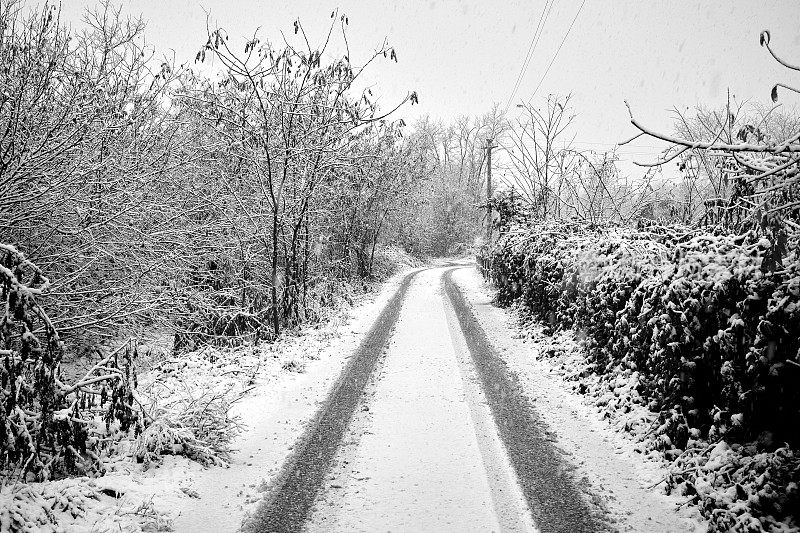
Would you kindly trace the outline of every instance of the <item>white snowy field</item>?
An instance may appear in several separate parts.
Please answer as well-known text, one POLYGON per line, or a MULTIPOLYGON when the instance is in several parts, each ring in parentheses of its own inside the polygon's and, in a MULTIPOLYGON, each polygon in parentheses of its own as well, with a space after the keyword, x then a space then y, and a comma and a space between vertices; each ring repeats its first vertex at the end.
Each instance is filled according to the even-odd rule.
POLYGON ((579 356, 572 332, 566 332, 554 337, 546 335, 523 336, 511 312, 493 305, 494 290, 486 283, 474 267, 458 269, 453 276, 493 345, 519 380, 542 419, 552 431, 555 445, 562 450, 568 462, 576 467, 575 478, 582 481, 587 497, 603 508, 620 531, 663 532, 705 531, 706 527, 697 510, 685 504, 685 499, 662 494, 660 484, 668 474, 662 462, 637 452, 634 437, 623 430, 623 424, 612 425, 583 395, 576 393, 566 377, 569 373, 570 358, 579 356), (542 356, 556 345, 564 356, 559 358, 542 356))
POLYGON ((165 455, 153 465, 140 464, 134 459, 131 443, 109 461, 109 473, 99 478, 76 478, 44 483, 8 484, 0 490, 0 531, 8 531, 14 521, 28 532, 122 532, 159 531, 198 532, 235 531, 260 498, 260 490, 277 472, 343 367, 399 284, 407 270, 390 278, 378 292, 366 296, 349 309, 343 310, 331 321, 316 328, 308 326, 296 335, 285 335, 277 343, 229 350, 204 349, 160 362, 155 369, 140 376, 140 390, 145 390, 166 407, 223 396, 237 398, 229 414, 239 420, 242 430, 230 445, 233 449, 227 465, 204 466, 181 455, 165 455))

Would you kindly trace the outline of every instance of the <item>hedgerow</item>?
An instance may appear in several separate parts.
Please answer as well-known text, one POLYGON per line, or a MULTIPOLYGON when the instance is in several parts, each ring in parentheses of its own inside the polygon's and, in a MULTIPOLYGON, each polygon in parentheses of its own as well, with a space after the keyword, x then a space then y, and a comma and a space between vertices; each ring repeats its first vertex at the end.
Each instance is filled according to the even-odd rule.
POLYGON ((783 259, 775 259, 776 242, 751 231, 741 235, 720 234, 679 226, 638 228, 604 227, 551 223, 510 230, 503 235, 484 264, 497 288, 499 304, 516 304, 523 316, 544 323, 553 331, 572 327, 583 344, 588 371, 599 378, 598 383, 619 398, 604 405, 607 417, 628 411, 630 402, 642 403, 658 415, 652 428, 646 430, 647 449, 659 452, 674 465, 666 486, 690 497, 710 519, 712 529, 750 531, 780 523, 794 524, 800 504, 800 461, 794 451, 800 443, 800 310, 800 264, 796 247, 781 241, 783 259), (714 468, 710 458, 730 454, 723 468, 714 468))
POLYGON ((136 378, 130 367, 136 352, 125 345, 105 356, 81 378, 73 383, 64 383, 60 368, 63 349, 58 333, 48 315, 36 300, 51 287, 48 278, 18 250, 10 245, 0 244, 0 479, 48 480, 72 474, 98 474, 103 472, 102 455, 117 435, 141 429, 141 422, 138 412, 133 406, 136 378))

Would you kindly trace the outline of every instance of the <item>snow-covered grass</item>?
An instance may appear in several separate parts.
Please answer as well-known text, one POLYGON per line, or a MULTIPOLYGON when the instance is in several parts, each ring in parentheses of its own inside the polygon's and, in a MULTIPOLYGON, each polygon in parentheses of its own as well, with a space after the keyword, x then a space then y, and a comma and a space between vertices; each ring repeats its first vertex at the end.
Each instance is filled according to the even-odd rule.
POLYGON ((402 272, 383 285, 373 284, 368 292, 364 286, 349 298, 353 307, 342 302, 327 311, 325 321, 286 333, 277 342, 231 348, 204 348, 177 355, 146 350, 149 369, 139 375, 136 401, 147 419, 146 429, 139 435, 132 434, 109 447, 104 462, 105 474, 95 478, 82 477, 39 483, 6 482, 0 492, 0 531, 96 531, 214 531, 235 530, 260 497, 259 491, 277 471, 341 369, 399 283, 402 272))
POLYGON ((161 511, 157 510, 153 498, 143 498, 133 505, 120 499, 126 489, 122 480, 112 480, 114 476, 106 478, 93 479, 84 477, 29 484, 19 483, 3 486, 0 490, 0 531, 32 533, 138 531, 172 531, 172 520, 161 511))

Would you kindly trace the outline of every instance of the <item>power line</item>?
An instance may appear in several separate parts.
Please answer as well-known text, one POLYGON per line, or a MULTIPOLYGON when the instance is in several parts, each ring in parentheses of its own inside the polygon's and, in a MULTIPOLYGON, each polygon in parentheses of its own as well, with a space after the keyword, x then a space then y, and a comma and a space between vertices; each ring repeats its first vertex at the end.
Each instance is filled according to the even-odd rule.
POLYGON ((509 108, 518 89, 531 60, 536 47, 543 32, 544 27, 554 4, 556 0, 546 0, 542 11, 540 15, 538 23, 527 52, 514 86, 508 100, 505 111, 509 108))
POLYGON ((546 17, 549 16, 548 3, 552 7, 551 1, 554 2, 554 0, 546 0, 541 13, 533 36, 530 43, 513 88, 506 105, 505 110, 507 111, 515 95, 528 64, 535 48, 537 46, 540 34, 540 27, 543 31, 543 18, 546 22, 546 17))
POLYGON ((538 90, 549 71, 558 55, 561 49, 573 26, 586 2, 586 0, 583 1, 564 36, 547 68, 542 76, 531 97, 532 99, 538 90))
POLYGON ((513 101, 521 84, 525 77, 528 68, 533 58, 533 55, 543 34, 545 27, 556 1, 557 0, 550 0, 549 8, 545 3, 546 12, 539 28, 538 35, 535 35, 535 42, 530 54, 526 58, 514 89, 510 98, 507 104, 506 111, 513 101))

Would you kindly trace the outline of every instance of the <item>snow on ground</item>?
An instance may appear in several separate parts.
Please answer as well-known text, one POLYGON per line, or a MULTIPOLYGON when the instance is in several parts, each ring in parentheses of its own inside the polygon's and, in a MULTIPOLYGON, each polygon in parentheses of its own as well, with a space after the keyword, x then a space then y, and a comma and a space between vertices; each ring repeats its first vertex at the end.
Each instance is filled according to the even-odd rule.
POLYGON ((284 336, 277 343, 223 350, 207 348, 163 360, 140 377, 141 402, 156 398, 159 407, 172 414, 218 408, 226 402, 233 404, 229 414, 241 430, 231 443, 232 451, 227 456, 224 450, 206 450, 207 467, 186 457, 187 449, 175 449, 176 455, 153 455, 153 461, 137 462, 134 442, 123 442, 120 451, 108 460, 109 473, 97 479, 79 478, 50 482, 6 485, 0 491, 0 529, 37 532, 170 531, 187 532, 236 530, 260 497, 260 489, 275 475, 348 359, 409 270, 394 275, 378 292, 364 297, 351 308, 342 311, 326 323, 284 336))
POLYGON ((432 268, 418 275, 409 290, 391 341, 365 391, 363 403, 350 426, 335 461, 334 471, 327 481, 306 529, 311 532, 356 531, 534 531, 535 527, 493 424, 475 376, 470 373, 471 362, 457 322, 446 315, 441 282, 443 268, 432 268))
MULTIPOLYGON (((549 425, 566 457, 577 469, 575 477, 583 482, 590 497, 606 509, 620 531, 674 532, 683 531, 704 531, 706 527, 696 509, 685 505, 686 500, 663 494, 659 489, 668 472, 658 458, 639 453, 632 435, 625 431, 625 421, 612 426, 595 406, 573 390, 573 382, 569 381, 570 373, 579 368, 580 353, 572 332, 564 332, 552 337, 536 330, 523 336, 511 313, 491 304, 495 291, 483 281, 476 268, 463 268, 454 272, 453 279, 462 290, 490 340, 520 381, 545 423, 549 425)), ((647 419, 648 413, 633 411, 627 419, 647 419)))

